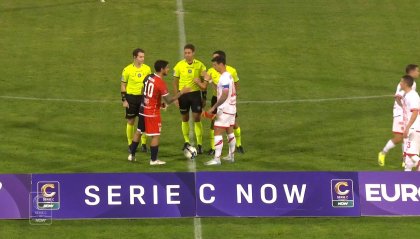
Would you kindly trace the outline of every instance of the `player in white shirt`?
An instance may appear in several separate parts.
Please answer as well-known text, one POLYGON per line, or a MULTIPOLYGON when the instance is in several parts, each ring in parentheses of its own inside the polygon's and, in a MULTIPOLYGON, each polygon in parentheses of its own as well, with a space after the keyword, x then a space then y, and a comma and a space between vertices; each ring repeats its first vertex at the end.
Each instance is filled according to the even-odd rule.
MULTIPOLYGON (((235 123, 236 107, 236 91, 232 75, 226 71, 226 59, 220 55, 213 58, 212 62, 214 69, 221 74, 217 87, 217 101, 206 113, 211 114, 217 108, 216 118, 214 124, 214 132, 215 152, 214 159, 211 160, 205 163, 205 165, 220 165, 221 163, 220 159, 223 147, 223 138, 222 134, 226 131, 229 148, 229 155, 223 159, 234 163, 234 154, 236 145, 236 141, 233 129, 235 123)), ((206 79, 210 76, 206 75, 206 79)))
POLYGON ((403 111, 404 126, 405 128, 403 134, 404 140, 406 140, 404 152, 405 158, 405 171, 412 171, 412 168, 417 166, 420 159, 418 155, 419 154, 420 134, 420 117, 418 117, 420 106, 420 98, 417 92, 414 90, 412 88, 414 80, 411 76, 405 75, 401 80, 400 84, 401 88, 404 93, 403 98, 397 102, 402 105, 403 111))
MULTIPOLYGON (((403 110, 401 106, 397 104, 397 101, 402 99, 404 92, 401 88, 400 84, 398 84, 396 92, 395 97, 393 112, 393 125, 392 130, 394 137, 388 141, 382 150, 378 153, 378 162, 379 166, 385 166, 385 157, 389 150, 395 147, 395 146, 403 141, 404 124, 403 117, 403 110)), ((405 70, 407 75, 408 75, 415 79, 419 78, 419 69, 418 65, 412 64, 407 65, 405 70)), ((416 91, 416 82, 414 81, 412 88, 412 90, 416 91)), ((404 142, 402 145, 402 149, 404 152, 404 142)))

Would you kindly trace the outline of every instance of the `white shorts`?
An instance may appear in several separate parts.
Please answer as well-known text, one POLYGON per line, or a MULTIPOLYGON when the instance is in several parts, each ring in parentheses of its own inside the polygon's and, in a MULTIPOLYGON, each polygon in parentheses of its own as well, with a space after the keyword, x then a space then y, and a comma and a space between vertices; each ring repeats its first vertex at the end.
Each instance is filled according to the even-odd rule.
POLYGON ((393 117, 393 125, 392 129, 393 133, 403 134, 404 130, 404 125, 403 116, 401 115, 399 116, 397 116, 393 117))
POLYGON ((409 131, 408 138, 405 144, 404 151, 405 155, 411 156, 418 155, 419 153, 420 136, 420 132, 417 131, 413 129, 410 129, 409 131))
POLYGON ((223 110, 218 110, 216 116, 216 118, 214 124, 215 127, 224 128, 228 128, 234 125, 235 123, 235 114, 224 113, 223 110))

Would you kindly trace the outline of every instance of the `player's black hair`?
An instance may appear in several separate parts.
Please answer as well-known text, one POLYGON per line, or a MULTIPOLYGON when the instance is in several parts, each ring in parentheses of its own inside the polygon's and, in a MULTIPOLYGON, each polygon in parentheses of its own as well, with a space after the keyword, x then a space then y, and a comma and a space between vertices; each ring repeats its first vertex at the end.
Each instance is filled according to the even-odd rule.
POLYGON ((220 55, 219 55, 215 57, 210 61, 215 62, 218 64, 223 63, 224 65, 226 64, 226 60, 225 57, 224 57, 220 55))
POLYGON ((411 64, 407 65, 405 70, 406 74, 410 74, 409 73, 419 67, 417 66, 419 65, 414 64, 411 64))
POLYGON ((139 52, 144 53, 145 53, 143 49, 139 48, 135 48, 137 49, 134 49, 132 55, 133 53, 133 57, 137 57, 137 56, 139 52))
POLYGON ((404 75, 402 78, 402 79, 409 87, 413 87, 412 86, 414 82, 414 78, 409 75, 404 75))
POLYGON ((154 64, 154 68, 156 72, 159 72, 166 67, 168 67, 166 66, 170 63, 168 61, 162 60, 157 60, 154 64))
POLYGON ((213 52, 213 55, 217 54, 218 55, 223 56, 225 59, 226 61, 226 53, 224 51, 220 50, 217 50, 213 52))
POLYGON ((191 52, 195 52, 195 46, 194 45, 189 43, 190 44, 186 44, 184 47, 184 51, 185 49, 189 49, 193 51, 191 52))

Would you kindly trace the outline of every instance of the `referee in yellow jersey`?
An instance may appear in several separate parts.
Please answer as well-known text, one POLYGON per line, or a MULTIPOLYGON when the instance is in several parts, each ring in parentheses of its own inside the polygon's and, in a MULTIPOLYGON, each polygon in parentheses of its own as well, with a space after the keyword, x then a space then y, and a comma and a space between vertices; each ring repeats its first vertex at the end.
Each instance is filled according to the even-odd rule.
MULTIPOLYGON (((130 64, 123 69, 121 79, 121 89, 122 105, 126 110, 126 114, 125 118, 127 119, 126 134, 127 136, 128 146, 130 146, 136 129, 134 125, 136 116, 138 116, 141 102, 142 95, 143 81, 145 77, 151 73, 151 68, 144 63, 145 57, 145 53, 143 49, 138 48, 133 50, 133 63, 130 64)), ((141 152, 147 152, 146 141, 146 136, 147 135, 143 134, 141 140, 141 152)), ((130 147, 127 149, 130 150, 130 147)))
POLYGON ((191 43, 184 46, 184 59, 178 62, 174 68, 174 94, 178 93, 180 89, 187 87, 191 88, 191 92, 182 95, 178 100, 179 109, 182 116, 182 131, 184 139, 184 148, 190 145, 189 136, 190 129, 189 126, 189 111, 191 110, 194 123, 194 131, 196 136, 197 150, 199 154, 203 154, 202 143, 202 128, 201 117, 202 107, 204 106, 206 98, 206 92, 202 93, 199 86, 195 83, 195 79, 202 79, 202 73, 206 71, 206 68, 202 62, 194 58, 195 48, 191 43))

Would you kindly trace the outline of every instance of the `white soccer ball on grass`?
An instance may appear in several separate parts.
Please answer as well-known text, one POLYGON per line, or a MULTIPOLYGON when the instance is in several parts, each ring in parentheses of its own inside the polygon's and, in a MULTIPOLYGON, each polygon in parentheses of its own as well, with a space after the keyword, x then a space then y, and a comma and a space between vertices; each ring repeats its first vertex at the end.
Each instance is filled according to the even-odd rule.
POLYGON ((187 146, 184 150, 184 155, 187 159, 192 160, 197 156, 197 152, 196 148, 190 145, 191 146, 187 146))

